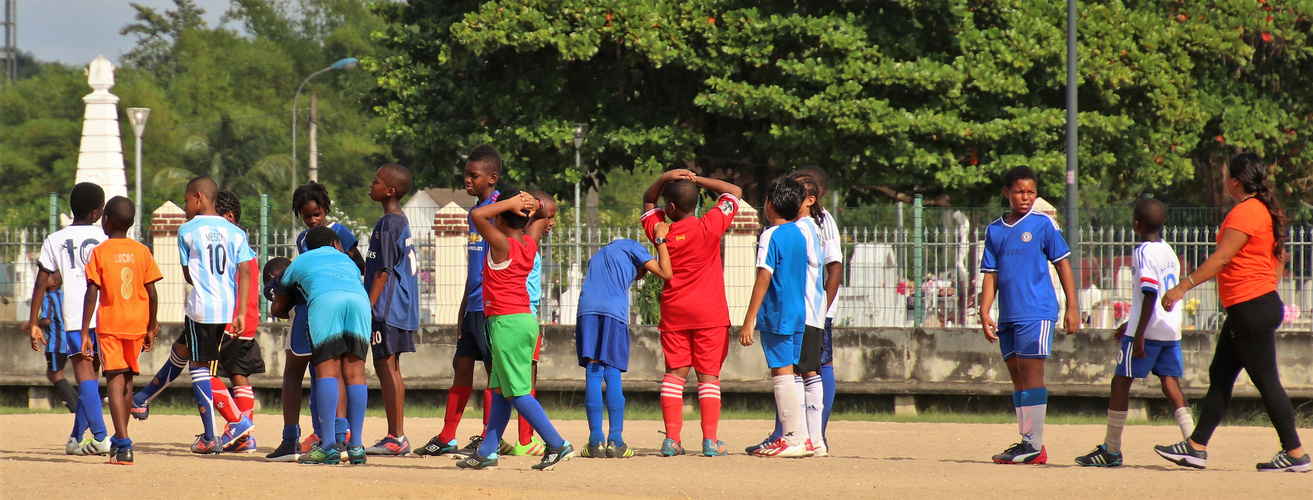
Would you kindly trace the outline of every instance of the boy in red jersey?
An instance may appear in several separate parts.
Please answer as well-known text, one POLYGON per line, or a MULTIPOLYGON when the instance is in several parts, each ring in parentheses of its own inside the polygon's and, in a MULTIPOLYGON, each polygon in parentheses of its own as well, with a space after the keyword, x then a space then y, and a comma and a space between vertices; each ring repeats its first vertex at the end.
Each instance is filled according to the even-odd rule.
MULTIPOLYGON (((246 304, 237 304, 233 316, 246 315, 242 331, 231 331, 220 340, 220 358, 217 364, 216 377, 211 379, 215 400, 216 410, 228 420, 223 440, 225 452, 253 452, 257 449, 254 436, 249 434, 253 428, 255 398, 248 376, 266 373, 261 349, 255 338, 258 327, 260 313, 258 300, 261 294, 259 280, 251 279, 246 304), (240 422, 240 417, 244 417, 252 423, 247 435, 239 438, 233 437, 240 428, 233 426, 232 422, 240 422), (222 382, 225 377, 231 381, 231 392, 222 382)), ((231 191, 221 190, 215 198, 216 212, 236 226, 240 223, 242 212, 240 201, 231 191)), ((260 271, 257 259, 253 259, 246 263, 252 276, 259 276, 260 271)))
POLYGON ((666 433, 661 452, 664 457, 685 454, 681 441, 683 399, 682 392, 690 368, 697 370, 699 399, 703 434, 703 456, 721 456, 726 454, 725 443, 716 437, 721 406, 719 374, 727 354, 729 319, 720 246, 722 237, 737 213, 741 189, 731 183, 698 176, 689 170, 675 169, 665 173, 650 186, 643 196, 644 213, 641 219, 645 232, 655 245, 666 244, 670 255, 673 276, 663 287, 661 301, 660 337, 666 364, 666 374, 662 383, 660 402, 666 433), (715 206, 700 218, 695 216, 701 187, 719 194, 715 206), (655 228, 669 218, 671 224, 667 238, 655 238, 655 228), (658 197, 666 203, 658 209, 658 197))

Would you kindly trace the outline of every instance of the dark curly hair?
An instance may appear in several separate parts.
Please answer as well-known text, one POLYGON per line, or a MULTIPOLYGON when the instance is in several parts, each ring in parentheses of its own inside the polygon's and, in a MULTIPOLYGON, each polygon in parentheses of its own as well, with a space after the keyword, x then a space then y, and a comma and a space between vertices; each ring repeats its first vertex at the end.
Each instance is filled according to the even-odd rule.
POLYGON ((242 212, 241 204, 238 198, 232 191, 226 190, 222 190, 217 193, 215 201, 215 208, 217 213, 221 215, 232 212, 234 223, 240 223, 242 212))
POLYGON ((292 200, 292 204, 294 215, 300 216, 302 208, 309 203, 312 202, 322 208, 326 213, 330 211, 331 207, 331 201, 328 190, 324 185, 314 181, 309 182, 296 188, 293 194, 292 200))

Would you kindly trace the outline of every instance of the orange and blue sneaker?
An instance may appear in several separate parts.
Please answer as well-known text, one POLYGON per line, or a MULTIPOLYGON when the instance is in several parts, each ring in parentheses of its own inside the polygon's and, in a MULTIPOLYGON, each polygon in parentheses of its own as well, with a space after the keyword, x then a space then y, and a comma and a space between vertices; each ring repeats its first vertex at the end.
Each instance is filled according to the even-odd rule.
POLYGON ((225 452, 253 453, 257 451, 256 441, 254 435, 248 435, 242 438, 241 438, 224 448, 225 452))
POLYGON ((718 440, 714 441, 710 439, 704 439, 703 444, 703 455, 708 457, 723 456, 727 455, 728 453, 726 444, 722 441, 718 440))
POLYGON ((536 436, 533 436, 528 444, 517 444, 513 446, 509 455, 516 456, 543 456, 547 447, 545 443, 536 436))
POLYGON ((365 448, 365 452, 369 455, 379 455, 402 456, 409 454, 411 450, 409 443, 405 436, 396 437, 389 434, 384 438, 378 441, 372 446, 365 448))
POLYGON ((684 455, 685 451, 681 443, 676 442, 672 439, 668 437, 664 439, 661 450, 661 455, 667 457, 680 455, 684 455))
POLYGON ((218 438, 220 445, 224 451, 230 451, 237 446, 237 442, 248 435, 253 429, 253 424, 249 418, 242 416, 238 422, 227 424, 223 433, 218 438))
POLYGON ((217 454, 222 452, 222 450, 217 439, 211 439, 207 441, 204 439, 203 435, 197 435, 196 441, 192 444, 190 449, 192 453, 203 454, 217 454))
POLYGON ((314 447, 320 443, 323 440, 313 432, 301 442, 299 446, 300 450, 299 451, 300 454, 307 454, 313 451, 314 447))
POLYGON ((144 403, 139 405, 136 402, 134 397, 130 411, 130 415, 134 418, 138 420, 144 421, 148 419, 150 411, 149 408, 148 403, 144 403))

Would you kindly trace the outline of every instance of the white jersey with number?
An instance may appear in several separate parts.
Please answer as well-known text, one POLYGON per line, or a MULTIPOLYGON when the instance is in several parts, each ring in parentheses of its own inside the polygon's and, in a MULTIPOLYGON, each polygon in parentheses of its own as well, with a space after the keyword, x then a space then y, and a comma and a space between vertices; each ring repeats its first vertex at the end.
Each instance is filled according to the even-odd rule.
POLYGON ((1146 327, 1144 335, 1145 340, 1166 341, 1179 341, 1181 337, 1182 314, 1183 304, 1177 304, 1170 312, 1163 309, 1161 302, 1162 296, 1179 282, 1180 270, 1180 261, 1170 245, 1162 241, 1142 243, 1135 251, 1132 260, 1134 287, 1131 310, 1127 320, 1126 336, 1134 337, 1145 299, 1144 291, 1155 292, 1157 299, 1153 301, 1153 313, 1146 327))
MULTIPOLYGON (((108 238, 99 226, 89 225, 73 225, 52 233, 44 241, 38 263, 41 268, 50 274, 59 273, 62 277, 62 290, 65 298, 62 312, 66 331, 81 331, 83 324, 83 307, 87 286, 85 267, 93 248, 108 238)), ((96 327, 96 317, 94 311, 88 328, 96 327)))

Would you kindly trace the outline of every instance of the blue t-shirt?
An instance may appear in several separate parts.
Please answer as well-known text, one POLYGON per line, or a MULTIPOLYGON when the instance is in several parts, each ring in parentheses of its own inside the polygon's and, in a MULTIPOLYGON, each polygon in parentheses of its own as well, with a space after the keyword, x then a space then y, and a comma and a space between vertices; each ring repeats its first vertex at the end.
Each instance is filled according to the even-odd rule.
MULTIPOLYGON (((349 251, 358 245, 358 239, 350 230, 343 225, 331 221, 328 226, 335 231, 344 250, 349 251)), ((308 330, 307 304, 300 303, 294 306, 295 311, 291 327, 293 333, 305 334, 308 330)), ((296 237, 296 245, 298 254, 303 254, 309 251, 305 243, 305 238, 308 233, 309 229, 305 229, 296 237)))
MULTIPOLYGON (((356 294, 368 301, 368 295, 358 274, 359 269, 349 256, 332 247, 321 247, 301 254, 285 270, 279 283, 279 293, 285 295, 299 294, 306 299, 309 307, 315 307, 317 303, 334 294, 343 293, 356 294)), ((326 335, 339 334, 343 332, 321 332, 309 331, 313 342, 320 343, 327 339, 326 335)), ((324 303, 334 307, 338 302, 330 300, 324 303)), ((364 336, 368 332, 350 332, 364 336)))
POLYGON ((368 255, 366 259, 365 279, 371 282, 379 271, 389 274, 386 285, 372 309, 372 319, 403 330, 417 330, 419 326, 417 269, 414 262, 415 255, 409 224, 405 214, 386 213, 378 221, 370 238, 368 255))
POLYGON ((41 318, 49 319, 50 323, 44 330, 47 342, 45 353, 66 353, 64 321, 62 316, 63 306, 63 293, 61 289, 45 293, 42 301, 41 318))
POLYGON ((222 217, 215 215, 198 215, 179 227, 177 239, 181 262, 190 275, 193 287, 185 306, 185 313, 194 322, 204 324, 227 324, 231 322, 237 305, 237 284, 238 264, 244 264, 255 257, 255 252, 249 246, 246 233, 222 217))
POLYGON ((1068 257, 1070 252, 1056 221, 1044 213, 1032 210, 1013 224, 1007 224, 1002 216, 986 228, 984 251, 981 262, 981 272, 996 274, 999 314, 998 323, 1045 320, 1056 321, 1058 317, 1058 302, 1049 271, 1050 265, 1068 257))
MULTIPOLYGON (((482 282, 484 278, 482 274, 487 254, 487 247, 486 243, 472 222, 471 218, 467 214, 467 223, 469 227, 468 250, 468 260, 467 286, 465 291, 466 301, 465 311, 480 312, 484 310, 482 282)), ((478 208, 496 202, 499 196, 499 191, 494 191, 488 198, 473 208, 478 208)))
POLYGON ((764 333, 789 335, 804 332, 807 315, 806 298, 809 288, 807 279, 808 263, 807 258, 808 246, 807 241, 798 225, 789 223, 766 228, 759 237, 756 267, 771 272, 770 284, 758 312, 756 330, 764 333))
POLYGON ((533 315, 537 316, 538 309, 541 299, 542 292, 541 279, 541 255, 535 251, 534 265, 527 278, 526 285, 527 292, 530 300, 530 308, 533 315))
POLYGON ((628 324, 630 308, 628 291, 638 272, 654 256, 640 243, 630 239, 617 239, 601 248, 590 258, 580 294, 577 315, 582 316, 588 314, 606 316, 626 324, 628 324))

